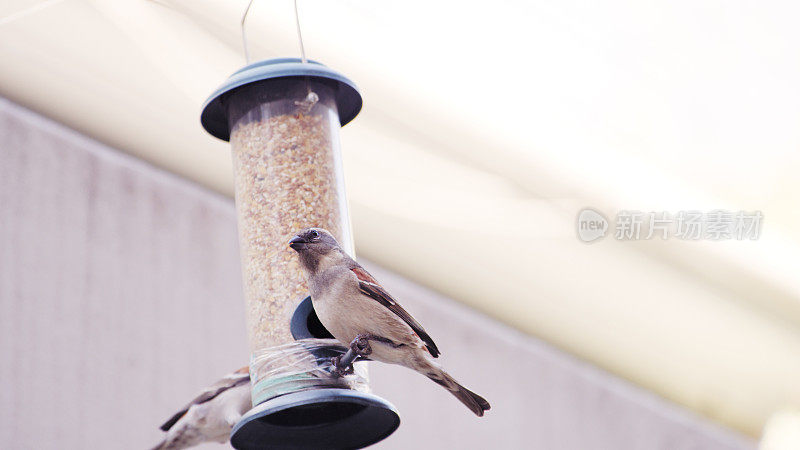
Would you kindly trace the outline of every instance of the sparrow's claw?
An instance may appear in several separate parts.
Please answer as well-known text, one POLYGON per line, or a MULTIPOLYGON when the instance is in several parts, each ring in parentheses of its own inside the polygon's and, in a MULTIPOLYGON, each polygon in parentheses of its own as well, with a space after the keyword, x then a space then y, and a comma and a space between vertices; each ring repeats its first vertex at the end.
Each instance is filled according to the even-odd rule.
POLYGON ((352 374, 354 371, 352 364, 342 364, 342 354, 331 358, 332 367, 331 369, 331 373, 334 377, 339 378, 346 375, 352 374))

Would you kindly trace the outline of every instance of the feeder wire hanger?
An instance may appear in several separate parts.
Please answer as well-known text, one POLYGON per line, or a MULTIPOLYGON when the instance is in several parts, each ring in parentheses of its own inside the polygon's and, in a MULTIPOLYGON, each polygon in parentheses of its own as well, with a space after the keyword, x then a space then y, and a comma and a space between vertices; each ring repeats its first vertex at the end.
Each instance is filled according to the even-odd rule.
MULTIPOLYGON (((254 0, 249 0, 246 8, 244 12, 240 23, 242 36, 243 46, 246 63, 249 65, 250 61, 250 57, 245 28, 246 20, 254 0)), ((297 0, 293 0, 294 8, 296 28, 302 63, 306 64, 307 60, 305 52, 300 23, 299 19, 298 4, 297 0)))
MULTIPOLYGON (((307 82, 307 94, 306 98, 300 101, 294 101, 295 105, 307 114, 316 104, 319 100, 319 96, 311 90, 307 82)), ((246 20, 254 0, 249 0, 240 22, 246 66, 250 64, 250 57, 245 28, 246 20)), ((297 34, 301 56, 301 61, 304 65, 308 63, 305 52, 300 23, 299 19, 298 4, 298 0, 293 0, 297 34)))

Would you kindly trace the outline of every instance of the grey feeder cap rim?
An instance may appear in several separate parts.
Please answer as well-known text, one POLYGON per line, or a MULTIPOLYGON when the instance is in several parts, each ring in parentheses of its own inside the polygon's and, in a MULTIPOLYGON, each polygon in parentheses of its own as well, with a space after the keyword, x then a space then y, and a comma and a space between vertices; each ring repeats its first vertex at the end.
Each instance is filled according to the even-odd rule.
POLYGON ((201 116, 201 124, 207 132, 216 137, 229 142, 230 134, 227 112, 222 103, 224 95, 240 87, 253 83, 270 79, 303 77, 332 81, 338 85, 334 99, 337 106, 341 125, 343 126, 355 118, 362 108, 362 98, 358 89, 354 83, 343 75, 318 62, 310 60, 304 63, 298 58, 276 58, 256 62, 246 66, 233 73, 206 101, 203 106, 201 116))
MULTIPOLYGON (((306 390, 282 395, 259 404, 246 413, 232 430, 230 440, 233 447, 240 450, 272 449, 323 448, 350 449, 366 447, 384 439, 393 433, 400 426, 400 417, 394 406, 385 400, 372 394, 341 388, 324 388, 306 390), (305 416, 304 406, 318 410, 322 407, 323 421, 319 415, 312 423, 292 423, 283 414, 299 408, 293 417, 303 420, 300 416, 305 416), (351 405, 350 414, 338 415, 344 405, 351 405)), ((307 410, 309 414, 314 414, 312 410, 307 410)))

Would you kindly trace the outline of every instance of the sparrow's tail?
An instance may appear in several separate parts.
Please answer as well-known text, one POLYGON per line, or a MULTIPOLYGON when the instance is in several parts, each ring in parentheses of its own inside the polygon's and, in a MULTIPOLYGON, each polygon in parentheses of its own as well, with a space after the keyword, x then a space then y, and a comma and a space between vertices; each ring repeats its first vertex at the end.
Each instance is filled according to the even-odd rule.
POLYGON ((180 450, 189 448, 203 443, 203 440, 191 440, 189 441, 177 439, 172 439, 166 438, 158 444, 149 450, 180 450))
POLYGON ((471 391, 460 384, 452 377, 442 369, 430 361, 428 369, 423 373, 429 378, 449 391, 460 401, 479 417, 483 416, 485 411, 491 408, 489 402, 479 395, 471 391))

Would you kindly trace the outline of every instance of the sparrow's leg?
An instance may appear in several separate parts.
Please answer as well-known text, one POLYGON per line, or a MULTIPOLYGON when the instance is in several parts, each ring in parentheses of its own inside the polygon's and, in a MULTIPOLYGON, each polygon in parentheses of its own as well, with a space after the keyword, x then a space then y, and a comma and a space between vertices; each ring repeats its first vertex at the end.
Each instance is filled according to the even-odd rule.
POLYGON ((372 353, 372 350, 369 344, 369 340, 374 336, 367 334, 360 334, 350 343, 350 350, 357 356, 361 356, 365 357, 372 353))
POLYGON ((352 364, 358 356, 367 356, 372 352, 366 335, 358 335, 351 343, 346 353, 342 355, 334 357, 331 360, 333 367, 331 373, 337 378, 348 374, 352 374, 354 370, 352 364))
POLYGON ((366 357, 373 352, 369 344, 370 340, 386 343, 396 348, 403 344, 396 344, 392 341, 383 337, 370 334, 359 334, 351 343, 346 353, 340 356, 333 357, 331 361, 333 365, 332 374, 337 377, 353 373, 353 369, 352 364, 358 356, 366 357))

